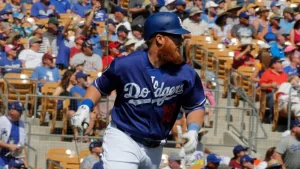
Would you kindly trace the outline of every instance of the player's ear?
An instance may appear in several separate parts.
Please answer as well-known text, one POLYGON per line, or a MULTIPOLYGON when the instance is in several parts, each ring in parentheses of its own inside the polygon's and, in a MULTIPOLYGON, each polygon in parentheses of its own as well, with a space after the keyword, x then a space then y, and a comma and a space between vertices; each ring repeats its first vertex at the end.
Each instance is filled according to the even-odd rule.
POLYGON ((165 44, 165 40, 166 41, 163 35, 157 34, 155 38, 156 40, 156 44, 159 48, 160 47, 165 44))

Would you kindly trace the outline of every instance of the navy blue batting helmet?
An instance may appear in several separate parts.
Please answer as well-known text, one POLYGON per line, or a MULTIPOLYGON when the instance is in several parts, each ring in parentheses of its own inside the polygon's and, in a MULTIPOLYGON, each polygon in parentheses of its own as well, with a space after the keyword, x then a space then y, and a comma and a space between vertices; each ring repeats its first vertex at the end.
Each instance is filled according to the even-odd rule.
POLYGON ((184 34, 191 33, 185 29, 182 28, 180 19, 177 15, 170 12, 159 12, 148 17, 144 25, 144 38, 146 41, 150 39, 151 37, 157 33, 166 33, 179 35, 184 34))

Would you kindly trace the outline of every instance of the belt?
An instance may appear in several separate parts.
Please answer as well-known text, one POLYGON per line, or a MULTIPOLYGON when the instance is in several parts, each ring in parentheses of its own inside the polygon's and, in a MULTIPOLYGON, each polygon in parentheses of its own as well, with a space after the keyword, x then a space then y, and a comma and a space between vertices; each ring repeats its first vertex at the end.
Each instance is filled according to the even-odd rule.
POLYGON ((153 140, 145 138, 134 136, 128 133, 116 125, 116 129, 117 128, 131 137, 134 141, 143 145, 148 148, 156 148, 165 144, 166 144, 166 140, 153 140))

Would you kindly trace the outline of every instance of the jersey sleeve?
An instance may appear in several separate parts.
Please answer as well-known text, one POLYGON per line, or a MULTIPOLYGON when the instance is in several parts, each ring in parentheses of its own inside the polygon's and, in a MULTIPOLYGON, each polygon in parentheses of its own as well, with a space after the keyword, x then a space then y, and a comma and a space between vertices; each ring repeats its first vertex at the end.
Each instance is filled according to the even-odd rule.
POLYGON ((182 108, 185 110, 186 114, 196 110, 203 110, 205 109, 204 104, 205 106, 206 98, 204 92, 203 86, 202 85, 201 80, 197 73, 195 73, 194 82, 190 82, 190 87, 186 89, 187 91, 188 92, 184 93, 182 101, 182 108))
POLYGON ((102 76, 99 77, 91 84, 96 87, 101 94, 105 95, 109 95, 112 91, 116 89, 117 80, 116 65, 116 60, 114 60, 103 73, 102 76))
POLYGON ((278 153, 282 155, 287 151, 288 145, 288 140, 289 139, 285 138, 280 141, 280 142, 277 146, 275 151, 278 153))

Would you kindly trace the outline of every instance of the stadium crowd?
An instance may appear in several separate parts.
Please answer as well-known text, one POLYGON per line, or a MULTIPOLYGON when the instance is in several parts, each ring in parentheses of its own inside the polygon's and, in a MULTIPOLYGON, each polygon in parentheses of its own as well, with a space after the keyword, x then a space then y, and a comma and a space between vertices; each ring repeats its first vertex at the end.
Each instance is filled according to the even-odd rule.
MULTIPOLYGON (((203 168, 212 169, 222 168, 247 169, 300 169, 300 104, 298 87, 300 83, 299 77, 300 73, 300 5, 284 0, 265 0, 263 5, 257 5, 255 0, 129 0, 127 6, 114 6, 111 11, 104 7, 104 1, 98 0, 23 0, 2 1, 5 5, 0 11, 0 73, 4 76, 10 73, 22 73, 20 68, 35 69, 30 76, 30 80, 37 82, 40 92, 45 83, 54 82, 59 83, 53 96, 64 96, 83 97, 87 88, 93 80, 90 74, 104 71, 115 58, 123 57, 137 50, 147 50, 147 45, 143 38, 143 25, 148 16, 157 12, 172 12, 176 14, 181 22, 183 27, 192 33, 183 35, 183 55, 187 63, 191 64, 190 48, 193 44, 192 37, 201 35, 210 36, 226 46, 233 45, 233 39, 238 39, 240 46, 234 52, 232 68, 237 69, 243 66, 252 66, 256 67, 251 78, 261 90, 267 90, 267 105, 270 109, 266 115, 266 121, 271 122, 274 116, 272 108, 274 104, 274 89, 277 89, 277 96, 280 100, 279 107, 283 116, 288 117, 288 100, 292 97, 291 109, 293 121, 288 135, 282 138, 277 147, 270 148, 266 153, 265 159, 261 161, 251 157, 247 153, 248 149, 240 145, 234 147, 232 160, 215 153, 200 145, 193 159, 189 159, 190 165, 200 164, 203 168), (254 45, 259 45, 259 54, 253 54, 254 45), (25 4, 32 4, 30 9, 25 8, 25 4), (259 40, 259 44, 252 43, 254 39, 259 40), (288 95, 291 89, 292 96, 288 95), (207 154, 206 160, 203 155, 207 154)), ((25 157, 19 162, 13 152, 21 150, 17 145, 24 142, 22 137, 12 133, 16 130, 20 133, 23 124, 20 120, 23 108, 20 104, 14 102, 9 105, 10 110, 7 116, 0 117, 0 167, 19 168, 22 164, 28 167, 25 157), (11 122, 10 127, 4 126, 4 124, 11 122)), ((91 142, 89 149, 91 153, 82 164, 81 169, 101 168, 100 155, 102 150, 96 148, 103 144, 97 142, 91 142)), ((208 89, 205 93, 209 105, 216 106, 214 95, 209 91, 216 85, 216 75, 208 71, 205 75, 204 89, 208 89)), ((162 161, 162 168, 176 169, 181 167, 182 158, 177 153, 171 153, 167 160, 168 166, 162 161)), ((90 125, 84 134, 89 135, 101 113, 95 107, 90 125)), ((205 116, 204 127, 211 128, 210 120, 214 113, 214 109, 209 108, 205 116)), ((72 100, 68 115, 72 116, 80 104, 80 100, 72 100)), ((175 123, 185 127, 185 116, 183 112, 175 123)), ((175 125, 172 131, 175 140, 178 140, 175 125)), ((235 85, 237 75, 233 73, 231 79, 235 85)), ((74 134, 78 135, 77 129, 73 128, 74 134)), ((205 133, 199 133, 200 139, 205 133)), ((177 149, 182 145, 176 144, 177 149)))

